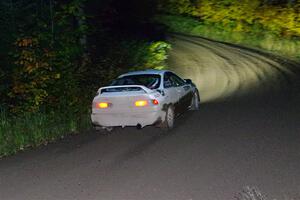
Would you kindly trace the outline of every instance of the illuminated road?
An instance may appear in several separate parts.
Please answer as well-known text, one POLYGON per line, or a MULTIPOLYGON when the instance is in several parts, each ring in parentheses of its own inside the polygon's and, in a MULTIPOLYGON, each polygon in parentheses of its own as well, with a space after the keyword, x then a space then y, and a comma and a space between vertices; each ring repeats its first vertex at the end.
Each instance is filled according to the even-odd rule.
POLYGON ((103 136, 92 131, 85 134, 74 136, 36 150, 28 151, 0 161, 0 200, 107 200, 230 200, 246 186, 256 186, 271 199, 300 199, 300 111, 299 82, 297 82, 297 67, 285 60, 260 53, 198 38, 179 36, 170 37, 173 47, 169 62, 173 69, 187 78, 195 80, 199 88, 203 104, 199 112, 189 112, 177 119, 175 129, 166 135, 157 128, 149 127, 139 131, 134 128, 117 129, 112 135, 103 136))
POLYGON ((209 102, 219 100, 230 97, 253 93, 263 93, 271 91, 277 91, 288 85, 289 79, 295 78, 294 69, 290 66, 288 67, 270 57, 265 56, 253 51, 235 47, 220 43, 218 43, 197 37, 188 37, 181 35, 174 35, 170 38, 173 43, 173 50, 171 53, 170 65, 180 74, 185 77, 190 77, 197 85, 202 95, 202 102, 209 102))

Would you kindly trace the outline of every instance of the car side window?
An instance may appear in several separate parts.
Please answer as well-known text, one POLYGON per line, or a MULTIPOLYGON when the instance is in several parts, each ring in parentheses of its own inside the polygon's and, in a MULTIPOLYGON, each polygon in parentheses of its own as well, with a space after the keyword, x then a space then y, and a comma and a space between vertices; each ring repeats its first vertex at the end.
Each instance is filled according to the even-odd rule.
POLYGON ((175 87, 177 87, 181 86, 185 84, 185 81, 184 81, 179 77, 176 75, 172 73, 170 76, 171 81, 173 82, 175 87))
POLYGON ((171 79, 170 78, 170 73, 165 73, 164 75, 164 79, 163 84, 164 82, 164 88, 169 88, 173 86, 173 83, 171 79))

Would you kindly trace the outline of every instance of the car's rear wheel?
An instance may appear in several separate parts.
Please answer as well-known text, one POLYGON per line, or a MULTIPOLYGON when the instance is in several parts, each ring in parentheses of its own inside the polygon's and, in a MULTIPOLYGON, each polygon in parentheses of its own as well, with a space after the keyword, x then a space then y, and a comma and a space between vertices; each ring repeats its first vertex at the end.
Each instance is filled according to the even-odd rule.
POLYGON ((162 123, 162 128, 165 130, 169 130, 173 128, 174 127, 175 117, 174 107, 170 105, 171 106, 168 106, 166 113, 165 119, 162 123))
POLYGON ((198 91, 195 91, 193 95, 193 97, 191 103, 190 110, 199 110, 200 104, 200 100, 198 91))

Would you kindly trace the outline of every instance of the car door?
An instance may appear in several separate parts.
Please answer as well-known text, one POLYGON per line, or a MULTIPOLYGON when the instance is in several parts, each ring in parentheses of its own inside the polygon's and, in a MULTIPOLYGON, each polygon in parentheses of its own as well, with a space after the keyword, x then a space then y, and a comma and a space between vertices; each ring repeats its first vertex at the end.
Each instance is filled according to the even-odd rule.
POLYGON ((177 92, 178 98, 178 111, 180 112, 184 112, 190 105, 192 98, 192 88, 190 84, 188 84, 182 79, 175 74, 173 72, 170 76, 170 78, 175 85, 175 88, 177 92))
POLYGON ((171 103, 175 105, 179 100, 178 92, 177 91, 175 87, 175 83, 170 79, 171 74, 170 72, 166 72, 164 75, 163 82, 164 91, 166 100, 167 103, 171 103))

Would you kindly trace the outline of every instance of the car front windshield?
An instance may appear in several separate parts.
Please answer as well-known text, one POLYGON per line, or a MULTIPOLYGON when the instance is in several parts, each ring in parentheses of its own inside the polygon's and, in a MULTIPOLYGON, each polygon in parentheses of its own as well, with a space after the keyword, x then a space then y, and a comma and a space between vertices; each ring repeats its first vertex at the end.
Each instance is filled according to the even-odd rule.
POLYGON ((111 86, 115 86, 132 85, 141 85, 146 87, 150 89, 155 89, 159 88, 160 84, 160 75, 154 74, 144 74, 140 75, 132 75, 124 76, 115 80, 111 83, 111 86))

